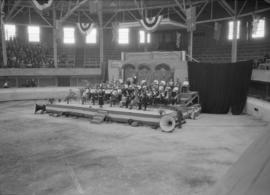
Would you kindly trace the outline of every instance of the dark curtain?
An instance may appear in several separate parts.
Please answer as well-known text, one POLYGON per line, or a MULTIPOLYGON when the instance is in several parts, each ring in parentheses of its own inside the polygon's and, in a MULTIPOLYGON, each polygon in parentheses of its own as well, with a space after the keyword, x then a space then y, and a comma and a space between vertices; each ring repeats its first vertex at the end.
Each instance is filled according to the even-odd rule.
POLYGON ((202 112, 207 113, 226 114, 231 108, 232 114, 241 114, 243 109, 245 105, 252 68, 252 61, 244 61, 246 62, 210 64, 212 63, 199 63, 189 62, 188 66, 189 82, 190 80, 191 90, 199 92, 202 109, 202 112))
POLYGON ((252 66, 252 61, 244 61, 240 62, 234 63, 231 66, 231 75, 232 73, 231 79, 232 77, 231 84, 232 88, 231 97, 231 110, 232 114, 236 114, 237 115, 241 114, 245 106, 246 101, 249 88, 250 80, 251 82, 252 66))

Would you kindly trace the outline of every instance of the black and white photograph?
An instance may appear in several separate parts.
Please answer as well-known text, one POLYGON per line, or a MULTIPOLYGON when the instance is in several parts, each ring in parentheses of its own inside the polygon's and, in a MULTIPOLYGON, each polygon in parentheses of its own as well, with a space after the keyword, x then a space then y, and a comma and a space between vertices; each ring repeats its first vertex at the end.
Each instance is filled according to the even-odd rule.
POLYGON ((0 0, 0 141, 0 195, 270 195, 270 32, 270 0, 0 0))

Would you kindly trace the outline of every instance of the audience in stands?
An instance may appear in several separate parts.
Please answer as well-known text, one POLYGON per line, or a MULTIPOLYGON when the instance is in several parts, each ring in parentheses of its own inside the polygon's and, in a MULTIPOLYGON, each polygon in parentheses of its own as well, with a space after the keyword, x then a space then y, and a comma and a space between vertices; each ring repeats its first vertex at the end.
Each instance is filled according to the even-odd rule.
POLYGON ((253 62, 253 68, 256 69, 265 69, 269 70, 269 68, 267 68, 264 66, 261 65, 268 64, 269 64, 270 56, 268 53, 265 53, 263 57, 258 59, 254 59, 253 62))
POLYGON ((3 85, 3 88, 9 88, 9 84, 8 81, 5 81, 3 85))
POLYGON ((267 52, 264 56, 264 60, 263 58, 264 62, 265 63, 266 63, 268 59, 269 61, 270 57, 268 53, 267 52))
POLYGON ((21 87, 37 87, 37 84, 35 80, 33 79, 29 80, 26 80, 25 83, 22 84, 21 87))
POLYGON ((49 58, 49 50, 45 47, 43 45, 37 44, 31 44, 21 40, 17 39, 14 39, 7 42, 7 53, 8 67, 19 68, 34 68, 49 67, 53 67, 53 60, 49 58))

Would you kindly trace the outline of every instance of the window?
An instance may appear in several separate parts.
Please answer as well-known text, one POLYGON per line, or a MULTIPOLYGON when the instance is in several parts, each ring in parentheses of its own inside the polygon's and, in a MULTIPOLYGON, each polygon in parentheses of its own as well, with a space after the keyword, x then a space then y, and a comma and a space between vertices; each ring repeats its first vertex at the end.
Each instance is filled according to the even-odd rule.
POLYGON ((151 34, 149 33, 147 33, 147 43, 150 43, 151 41, 151 34))
POLYGON ((139 42, 141 43, 145 43, 145 32, 141 30, 139 32, 139 42))
POLYGON ((149 33, 144 32, 146 31, 140 30, 139 33, 139 43, 143 44, 147 42, 148 43, 152 42, 151 41, 151 34, 149 33))
POLYGON ((118 43, 121 44, 128 44, 129 42, 129 29, 127 28, 122 28, 118 29, 118 43))
MULTIPOLYGON (((234 23, 235 22, 231 21, 229 22, 229 26, 228 39, 231 40, 233 39, 233 29, 234 23)), ((240 21, 237 21, 237 39, 239 39, 240 35, 240 21)))
POLYGON ((97 42, 97 29, 95 28, 94 27, 88 35, 87 33, 86 39, 86 43, 92 44, 96 44, 97 42))
POLYGON ((38 26, 28 26, 28 38, 29 42, 40 42, 40 27, 38 26))
POLYGON ((14 25, 9 24, 5 24, 4 26, 5 32, 5 40, 10 40, 15 38, 16 36, 16 26, 14 25))
POLYGON ((67 44, 74 44, 75 42, 75 29, 71 27, 66 27, 63 29, 64 33, 64 43, 67 44))
MULTIPOLYGON (((260 19, 256 25, 258 26, 256 27, 253 26, 253 27, 255 31, 252 32, 252 38, 261 38, 265 36, 265 19, 260 19)), ((253 24, 254 26, 254 23, 253 24)))

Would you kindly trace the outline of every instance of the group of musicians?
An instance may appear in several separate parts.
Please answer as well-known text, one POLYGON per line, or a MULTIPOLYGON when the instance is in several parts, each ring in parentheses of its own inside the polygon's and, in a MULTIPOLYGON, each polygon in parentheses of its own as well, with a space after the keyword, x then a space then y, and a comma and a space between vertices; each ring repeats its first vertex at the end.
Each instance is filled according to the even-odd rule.
POLYGON ((94 87, 87 87, 81 90, 81 95, 82 105, 89 101, 94 105, 98 102, 98 104, 101 108, 105 102, 109 102, 110 106, 118 105, 131 109, 136 107, 140 110, 142 109, 146 110, 148 105, 159 105, 157 104, 169 105, 180 104, 180 93, 189 91, 189 84, 187 80, 182 83, 180 82, 175 82, 172 80, 168 82, 155 80, 149 85, 144 79, 138 84, 136 78, 128 79, 126 83, 124 83, 120 80, 106 84, 99 84, 94 87))

